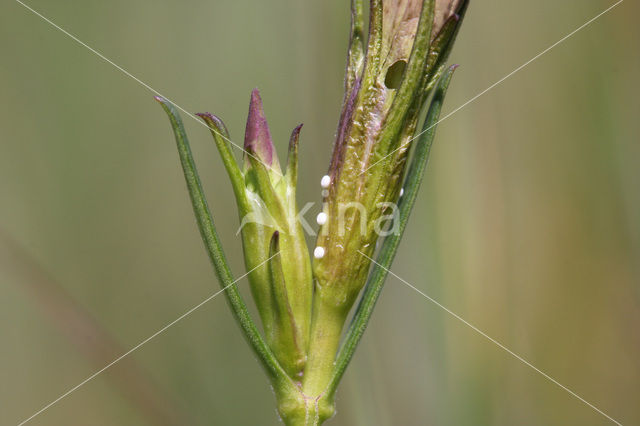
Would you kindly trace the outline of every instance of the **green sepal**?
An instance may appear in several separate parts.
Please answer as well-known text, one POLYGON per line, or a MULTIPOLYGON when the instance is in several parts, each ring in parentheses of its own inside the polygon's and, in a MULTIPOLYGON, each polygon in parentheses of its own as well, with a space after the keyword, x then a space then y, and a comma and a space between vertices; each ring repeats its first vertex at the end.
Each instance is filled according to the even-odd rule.
POLYGON ((360 75, 364 60, 365 55, 364 48, 364 0, 351 0, 351 19, 350 36, 345 81, 345 100, 349 97, 350 93, 354 86, 355 82, 360 75))
POLYGON ((297 187, 298 167, 298 157, 299 137, 301 129, 303 125, 301 124, 294 128, 290 137, 288 151, 287 166, 285 176, 288 184, 294 191, 294 194, 297 187))
POLYGON ((365 58, 364 73, 361 87, 370 87, 373 83, 378 75, 381 61, 381 52, 383 40, 383 4, 382 0, 371 0, 369 14, 369 33, 367 49, 365 58))
POLYGON ((399 88, 394 98, 390 111, 383 124, 384 129, 375 148, 374 163, 381 158, 380 164, 373 167, 372 173, 376 174, 376 166, 381 168, 377 170, 387 170, 386 166, 394 157, 386 157, 393 142, 397 140, 397 136, 403 129, 407 114, 414 100, 419 94, 419 88, 424 78, 425 65, 427 60, 433 21, 433 12, 435 5, 435 0, 424 0, 411 54, 399 88))
POLYGON ((376 262, 373 267, 362 296, 348 330, 343 344, 336 359, 334 373, 327 389, 327 395, 333 396, 346 368, 350 361, 365 330, 383 286, 389 269, 396 253, 412 209, 414 205, 427 163, 442 105, 449 84, 456 66, 454 65, 449 68, 439 80, 423 125, 423 132, 417 140, 414 154, 407 175, 404 187, 404 194, 399 203, 399 229, 397 233, 386 236, 376 262))
POLYGON ((241 217, 249 213, 251 209, 245 193, 244 179, 244 175, 240 169, 234 157, 228 142, 229 140, 229 134, 222 120, 218 117, 209 113, 196 113, 208 126, 214 139, 214 141, 222 159, 223 163, 231 181, 241 217))
POLYGON ((257 157, 254 151, 250 150, 246 156, 251 166, 245 171, 245 185, 250 188, 252 186, 265 204, 269 212, 277 223, 281 226, 287 223, 285 212, 272 183, 272 176, 263 163, 257 157))
POLYGON ((295 321, 282 268, 282 257, 280 253, 279 239, 280 233, 276 230, 271 239, 269 253, 269 267, 271 291, 274 300, 273 309, 275 326, 273 339, 271 344, 274 353, 287 373, 295 380, 303 370, 306 359, 306 351, 301 347, 304 339, 295 321))
POLYGON ((459 6, 456 14, 449 17, 431 44, 426 67, 426 71, 429 76, 428 80, 425 84, 428 91, 429 85, 433 86, 438 82, 438 78, 430 78, 436 76, 432 71, 440 69, 442 65, 446 63, 452 50, 467 9, 470 0, 463 0, 459 6))

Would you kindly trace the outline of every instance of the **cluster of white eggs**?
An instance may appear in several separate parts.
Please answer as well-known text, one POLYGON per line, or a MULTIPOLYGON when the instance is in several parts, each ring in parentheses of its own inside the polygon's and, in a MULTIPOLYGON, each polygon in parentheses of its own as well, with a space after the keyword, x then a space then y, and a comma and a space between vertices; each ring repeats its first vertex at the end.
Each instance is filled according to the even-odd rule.
MULTIPOLYGON (((326 175, 321 178, 320 184, 323 189, 323 196, 329 195, 327 189, 328 189, 331 183, 331 179, 329 175, 326 175)), ((322 226, 328 221, 328 216, 326 212, 321 212, 317 215, 316 220, 317 224, 322 226)), ((315 258, 319 259, 325 256, 325 248, 320 246, 315 247, 313 254, 315 258)))
MULTIPOLYGON (((324 175, 321 179, 320 183, 322 190, 323 188, 322 194, 325 198, 328 194, 328 189, 331 183, 331 177, 328 175, 324 175)), ((321 226, 327 223, 328 217, 327 213, 321 211, 316 217, 317 224, 321 226)), ((316 259, 320 259, 324 257, 325 253, 325 248, 321 246, 316 246, 313 252, 313 254, 316 259)), ((404 193, 404 188, 401 188, 400 191, 399 196, 402 197, 404 193)))

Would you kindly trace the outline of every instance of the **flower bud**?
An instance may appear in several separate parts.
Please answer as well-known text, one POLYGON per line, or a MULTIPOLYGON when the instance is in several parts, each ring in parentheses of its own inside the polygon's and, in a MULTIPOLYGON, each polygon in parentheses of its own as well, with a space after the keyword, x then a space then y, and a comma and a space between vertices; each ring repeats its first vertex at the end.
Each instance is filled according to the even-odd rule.
POLYGON ((210 126, 233 185, 240 216, 240 228, 246 265, 251 291, 262 321, 267 342, 285 370, 293 377, 299 376, 305 365, 310 324, 312 293, 311 266, 304 235, 297 219, 298 212, 295 200, 296 191, 298 139, 301 125, 294 129, 290 140, 288 168, 286 174, 282 174, 258 91, 254 89, 251 98, 245 134, 244 168, 240 170, 232 157, 228 146, 222 137, 227 132, 220 119, 210 114, 198 114, 210 126))
POLYGON ((259 160, 270 171, 278 177, 282 175, 277 155, 273 143, 263 109, 262 100, 258 90, 254 89, 251 94, 250 106, 246 125, 244 145, 245 151, 244 155, 245 159, 245 170, 251 167, 250 159, 251 155, 255 155, 255 159, 259 160))
POLYGON ((399 0, 375 1, 371 5, 368 43, 365 50, 359 21, 364 13, 358 9, 359 2, 354 2, 352 30, 345 83, 345 94, 329 171, 330 185, 324 200, 324 209, 327 219, 320 232, 317 243, 324 251, 323 257, 315 259, 313 268, 320 295, 333 305, 348 310, 365 282, 370 264, 367 256, 372 256, 379 234, 385 230, 383 222, 392 222, 404 175, 407 157, 420 115, 427 102, 430 91, 441 74, 467 4, 466 0, 399 0))

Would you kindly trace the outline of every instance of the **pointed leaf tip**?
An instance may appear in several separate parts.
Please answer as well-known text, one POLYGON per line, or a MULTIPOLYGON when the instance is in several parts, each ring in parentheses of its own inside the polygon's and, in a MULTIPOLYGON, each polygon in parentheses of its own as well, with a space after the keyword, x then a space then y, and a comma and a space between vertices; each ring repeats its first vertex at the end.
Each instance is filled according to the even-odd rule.
POLYGON ((304 124, 300 124, 294 128, 291 134, 289 144, 289 151, 290 153, 293 149, 297 150, 298 143, 299 139, 299 135, 304 124))
POLYGON ((293 129, 292 133, 299 134, 304 124, 302 123, 300 124, 293 129))
POLYGON ((199 117, 209 125, 212 130, 216 130, 220 132, 224 138, 228 138, 229 134, 225 124, 219 117, 215 115, 208 112, 202 113, 196 113, 195 115, 199 117))
POLYGON ((277 229, 273 234, 271 238, 270 244, 272 253, 271 252, 271 256, 275 255, 278 252, 279 248, 279 232, 277 229))
POLYGON ((153 96, 154 100, 161 104, 162 107, 165 108, 175 109, 175 108, 171 102, 167 99, 161 96, 153 96))
POLYGON ((276 230, 272 235, 270 240, 269 247, 269 255, 270 259, 276 256, 280 249, 279 244, 279 231, 276 230))
POLYGON ((289 178, 290 185, 295 189, 297 184, 298 162, 298 150, 299 136, 303 123, 294 128, 291 134, 289 142, 288 154, 287 167, 286 173, 289 178))
POLYGON ((195 115, 203 119, 204 120, 208 119, 206 118, 213 119, 214 115, 208 112, 203 112, 201 113, 195 113, 195 115))

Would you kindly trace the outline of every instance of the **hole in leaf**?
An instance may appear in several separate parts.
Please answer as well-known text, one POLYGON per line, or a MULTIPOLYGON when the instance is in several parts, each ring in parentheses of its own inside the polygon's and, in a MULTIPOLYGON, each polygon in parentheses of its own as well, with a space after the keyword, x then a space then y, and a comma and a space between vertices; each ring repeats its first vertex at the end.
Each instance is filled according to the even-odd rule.
POLYGON ((407 62, 403 60, 399 60, 392 64, 388 69, 385 78, 385 86, 389 89, 399 89, 407 63, 407 62))

